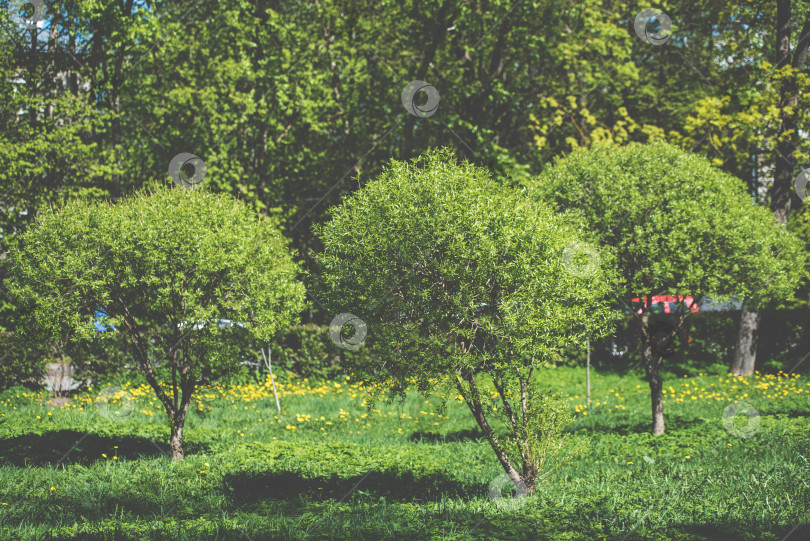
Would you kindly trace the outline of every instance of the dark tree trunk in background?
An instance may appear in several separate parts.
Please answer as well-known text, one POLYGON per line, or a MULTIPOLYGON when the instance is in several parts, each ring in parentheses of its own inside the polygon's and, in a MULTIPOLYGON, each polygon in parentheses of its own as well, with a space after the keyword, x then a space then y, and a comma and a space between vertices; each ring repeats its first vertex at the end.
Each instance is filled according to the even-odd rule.
MULTIPOLYGON (((414 80, 424 80, 430 65, 434 62, 439 45, 446 39, 448 22, 452 18, 449 11, 456 3, 446 0, 441 6, 433 20, 427 18, 417 9, 418 3, 414 3, 414 16, 419 18, 425 22, 426 33, 430 36, 425 38, 424 54, 414 76, 414 80)), ((406 116, 403 140, 403 158, 411 158, 414 146, 412 141, 416 118, 410 114, 406 116)), ((424 81, 434 86, 436 84, 430 81, 424 81)))
MULTIPOLYGON (((795 160, 794 156, 796 135, 796 126, 797 122, 795 109, 798 99, 795 90, 795 84, 790 80, 786 80, 783 84, 780 94, 780 109, 781 123, 778 135, 777 153, 774 174, 774 180, 771 193, 770 207, 780 223, 786 223, 791 208, 791 189, 795 160)), ((776 69, 785 69, 790 67, 791 63, 790 42, 791 0, 777 0, 776 64, 776 69)))
POLYGON ((760 312, 757 310, 749 310, 745 301, 742 306, 737 343, 734 353, 732 364, 729 372, 738 376, 752 375, 755 367, 758 331, 760 319, 760 312))
MULTIPOLYGON (((788 80, 783 84, 780 95, 781 122, 778 135, 777 153, 770 202, 770 208, 780 223, 786 224, 791 208, 791 188, 794 174, 796 142, 798 137, 797 126, 797 111, 798 97, 795 82, 788 80)), ((805 22, 791 63, 790 38, 791 12, 791 0, 777 0, 776 46, 776 69, 784 69, 791 66, 799 71, 805 66, 810 38, 810 20, 805 22)), ((757 337, 760 319, 759 307, 750 307, 746 298, 743 303, 736 347, 730 370, 733 374, 746 376, 754 374, 756 358, 757 337)))

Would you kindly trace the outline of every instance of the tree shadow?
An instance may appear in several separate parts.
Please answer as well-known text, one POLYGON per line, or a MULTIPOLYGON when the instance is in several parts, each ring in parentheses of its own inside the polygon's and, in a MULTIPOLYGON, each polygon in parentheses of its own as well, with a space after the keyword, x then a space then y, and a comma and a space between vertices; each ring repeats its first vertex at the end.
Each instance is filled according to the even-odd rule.
POLYGON ((411 434, 408 440, 416 442, 439 443, 458 442, 468 440, 476 440, 483 439, 484 435, 480 430, 474 429, 467 429, 444 434, 418 431, 411 434))
MULTIPOLYGON (((169 455, 168 445, 143 437, 123 435, 102 435, 72 430, 56 430, 41 434, 31 433, 0 440, 0 463, 10 464, 20 467, 65 464, 77 464, 86 465, 98 460, 105 460, 102 453, 107 455, 108 459, 117 456, 122 459, 154 458, 169 455)), ((204 451, 205 445, 187 442, 185 446, 187 454, 204 451)))
POLYGON ((625 424, 601 425, 603 424, 589 425, 577 424, 569 427, 566 431, 573 434, 580 433, 606 433, 622 435, 627 435, 633 433, 639 433, 650 432, 652 428, 652 423, 648 422, 632 424, 623 423, 625 424))
POLYGON ((467 499, 476 495, 484 495, 484 490, 481 485, 465 483, 451 477, 444 472, 436 472, 417 476, 413 471, 387 471, 372 471, 365 474, 348 477, 304 477, 298 473, 286 471, 258 474, 251 472, 240 472, 228 475, 223 478, 223 483, 226 493, 231 495, 232 502, 240 507, 268 499, 279 500, 298 500, 305 501, 342 500, 356 494, 398 501, 438 501, 444 498, 454 498, 467 499))
MULTIPOLYGON (((633 423, 609 424, 585 424, 591 420, 584 420, 570 426, 566 431, 570 433, 583 433, 628 435, 632 433, 643 433, 652 431, 652 422, 648 421, 633 423)), ((706 420, 701 418, 689 417, 680 417, 674 414, 669 416, 665 416, 665 421, 666 431, 680 430, 689 429, 702 426, 706 424, 706 420)))

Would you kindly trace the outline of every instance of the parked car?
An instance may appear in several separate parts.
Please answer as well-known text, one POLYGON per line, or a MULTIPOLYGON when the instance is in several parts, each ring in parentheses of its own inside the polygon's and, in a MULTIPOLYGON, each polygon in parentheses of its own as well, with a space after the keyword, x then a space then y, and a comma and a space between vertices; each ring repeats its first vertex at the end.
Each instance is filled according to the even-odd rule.
MULTIPOLYGON (((698 312, 700 309, 694 298, 690 296, 686 296, 654 295, 652 298, 652 305, 651 310, 653 314, 670 314, 674 313, 680 308, 679 305, 680 304, 688 309, 693 313, 698 312)), ((643 302, 640 298, 635 298, 631 300, 631 307, 638 308, 636 313, 640 315, 644 306, 646 306, 646 296, 643 302)))

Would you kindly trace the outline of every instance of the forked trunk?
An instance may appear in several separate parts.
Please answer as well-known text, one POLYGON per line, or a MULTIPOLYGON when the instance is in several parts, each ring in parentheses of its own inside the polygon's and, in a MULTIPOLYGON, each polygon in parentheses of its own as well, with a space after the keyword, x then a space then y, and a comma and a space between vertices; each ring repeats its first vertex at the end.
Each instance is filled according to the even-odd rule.
POLYGON ((508 456, 485 417, 474 380, 466 379, 471 386, 470 394, 466 393, 459 383, 458 387, 477 423, 495 453, 505 472, 512 482, 516 489, 518 494, 525 496, 531 495, 534 489, 538 472, 534 465, 524 466, 522 475, 512 464, 508 456))
MULTIPOLYGON (((529 467, 528 471, 525 467, 523 475, 514 467, 506 454, 497 441, 493 438, 487 436, 487 440, 495 453, 505 472, 510 479, 516 490, 516 494, 523 496, 527 496, 532 494, 535 487, 537 475, 537 470, 529 467)), ((479 427, 484 428, 479 422, 479 427)))
POLYGON ((493 442, 487 438, 505 472, 512 482, 515 487, 518 494, 528 496, 533 492, 535 486, 536 474, 533 476, 522 475, 515 469, 502 449, 493 446, 493 442))

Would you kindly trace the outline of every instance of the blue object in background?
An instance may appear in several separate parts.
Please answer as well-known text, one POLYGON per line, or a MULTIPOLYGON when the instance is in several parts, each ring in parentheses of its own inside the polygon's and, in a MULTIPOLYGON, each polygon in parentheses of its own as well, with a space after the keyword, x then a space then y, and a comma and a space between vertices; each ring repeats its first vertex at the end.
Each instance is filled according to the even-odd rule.
POLYGON ((115 327, 111 325, 107 326, 103 322, 109 317, 105 309, 101 307, 96 309, 93 317, 93 321, 94 327, 97 332, 106 332, 115 330, 115 327))

